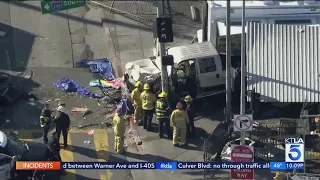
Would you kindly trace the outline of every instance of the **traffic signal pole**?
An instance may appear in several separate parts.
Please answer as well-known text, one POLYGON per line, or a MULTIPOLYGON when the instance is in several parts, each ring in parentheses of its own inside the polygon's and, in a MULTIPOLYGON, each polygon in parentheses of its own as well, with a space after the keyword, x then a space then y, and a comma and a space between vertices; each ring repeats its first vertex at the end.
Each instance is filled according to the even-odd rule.
MULTIPOLYGON (((168 77, 167 66, 161 64, 161 83, 162 91, 168 92, 169 88, 169 82, 168 77)), ((164 16, 164 0, 162 0, 161 4, 158 8, 157 6, 157 18, 163 18, 164 16)), ((165 43, 159 41, 159 36, 158 38, 158 42, 160 45, 160 54, 159 52, 160 58, 161 58, 166 55, 165 43)))
MULTIPOLYGON (((240 113, 241 115, 245 115, 246 113, 245 107, 246 103, 246 97, 245 93, 246 89, 245 84, 246 71, 245 56, 245 22, 245 0, 242 0, 242 25, 241 44, 241 80, 241 84, 240 103, 240 113)), ((245 145, 245 132, 242 131, 241 134, 241 145, 245 145)), ((252 102, 252 99, 251 100, 252 102)))
POLYGON ((231 93, 232 89, 231 84, 231 46, 230 27, 230 16, 231 14, 230 1, 227 1, 226 14, 226 114, 228 124, 232 118, 231 115, 232 110, 231 97, 232 94, 231 93))

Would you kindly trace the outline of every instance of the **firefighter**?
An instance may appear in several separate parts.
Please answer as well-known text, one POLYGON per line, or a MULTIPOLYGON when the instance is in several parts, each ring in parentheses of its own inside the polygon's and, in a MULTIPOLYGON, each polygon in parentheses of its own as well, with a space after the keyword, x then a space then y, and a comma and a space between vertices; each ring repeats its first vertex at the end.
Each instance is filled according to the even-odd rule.
POLYGON ((169 139, 171 135, 170 128, 170 122, 168 113, 169 109, 169 104, 167 99, 167 93, 165 92, 161 92, 158 96, 159 98, 156 103, 156 116, 159 124, 158 125, 158 134, 161 139, 163 136, 163 125, 165 124, 166 131, 169 139))
POLYGON ((142 107, 142 103, 140 97, 141 93, 143 90, 142 84, 139 80, 135 85, 135 88, 132 92, 131 97, 133 101, 134 107, 134 119, 138 122, 139 126, 143 125, 143 121, 142 120, 143 116, 142 107))
POLYGON ((43 130, 43 141, 46 145, 48 141, 48 134, 50 127, 52 118, 53 118, 52 112, 49 107, 49 104, 46 103, 44 106, 44 108, 41 113, 40 120, 40 125, 43 130))
POLYGON ((60 103, 58 108, 57 111, 57 116, 55 117, 54 122, 56 125, 56 130, 58 139, 60 140, 61 133, 62 133, 64 141, 64 148, 66 148, 68 147, 67 140, 68 132, 70 128, 70 118, 67 112, 65 106, 67 105, 64 103, 60 103))
POLYGON ((195 137, 195 133, 194 118, 194 111, 193 100, 191 96, 189 95, 187 95, 184 100, 185 100, 186 104, 186 111, 188 115, 189 121, 189 123, 187 125, 187 137, 193 137, 193 138, 195 137))
POLYGON ((283 172, 276 172, 276 174, 274 178, 274 180, 283 180, 284 179, 286 174, 283 172))
POLYGON ((151 126, 153 115, 156 98, 155 97, 150 91, 150 86, 149 84, 145 84, 144 87, 144 91, 142 92, 140 97, 142 102, 143 116, 143 127, 149 131, 151 130, 151 126))
POLYGON ((171 124, 173 127, 173 145, 175 146, 182 145, 182 146, 186 145, 186 127, 189 122, 188 114, 187 113, 183 108, 183 101, 179 101, 176 107, 177 109, 173 111, 170 118, 171 124))
POLYGON ((115 152, 119 154, 123 154, 124 152, 124 143, 125 135, 124 137, 126 127, 126 123, 124 118, 123 117, 122 111, 121 108, 117 108, 115 116, 113 118, 114 127, 115 141, 114 139, 115 145, 115 152))

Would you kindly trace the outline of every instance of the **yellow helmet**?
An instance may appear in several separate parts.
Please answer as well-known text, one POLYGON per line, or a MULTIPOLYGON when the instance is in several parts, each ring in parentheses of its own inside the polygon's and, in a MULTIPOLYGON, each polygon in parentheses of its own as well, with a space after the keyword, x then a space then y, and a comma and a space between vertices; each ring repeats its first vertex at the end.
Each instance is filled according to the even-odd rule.
POLYGON ((137 81, 135 85, 135 87, 139 87, 142 86, 142 82, 141 81, 137 81))
POLYGON ((150 89, 150 85, 149 84, 145 84, 144 86, 144 90, 149 90, 150 89))
POLYGON ((166 92, 162 92, 157 96, 160 98, 162 98, 167 97, 167 93, 166 92))
POLYGON ((189 95, 188 95, 185 97, 185 101, 189 102, 193 100, 191 96, 189 95))

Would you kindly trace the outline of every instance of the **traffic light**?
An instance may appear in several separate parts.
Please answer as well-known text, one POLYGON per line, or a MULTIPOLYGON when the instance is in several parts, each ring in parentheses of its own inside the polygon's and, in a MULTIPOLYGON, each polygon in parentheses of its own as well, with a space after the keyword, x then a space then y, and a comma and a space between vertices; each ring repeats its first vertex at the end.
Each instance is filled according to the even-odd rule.
POLYGON ((162 43, 173 42, 173 37, 172 20, 169 18, 157 18, 157 35, 159 39, 159 42, 162 43))
POLYGON ((174 60, 172 55, 165 55, 167 56, 163 56, 162 59, 162 65, 167 66, 172 66, 174 64, 174 60))

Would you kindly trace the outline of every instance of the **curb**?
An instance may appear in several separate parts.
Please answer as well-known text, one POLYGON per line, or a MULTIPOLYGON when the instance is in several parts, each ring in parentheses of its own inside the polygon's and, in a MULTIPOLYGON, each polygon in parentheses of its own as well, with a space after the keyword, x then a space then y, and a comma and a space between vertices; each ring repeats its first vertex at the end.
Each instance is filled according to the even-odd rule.
POLYGON ((110 30, 110 28, 107 23, 103 22, 102 23, 102 24, 106 34, 107 49, 107 53, 111 62, 115 71, 116 78, 117 77, 121 77, 123 76, 122 69, 121 65, 120 52, 117 52, 113 40, 110 30))

